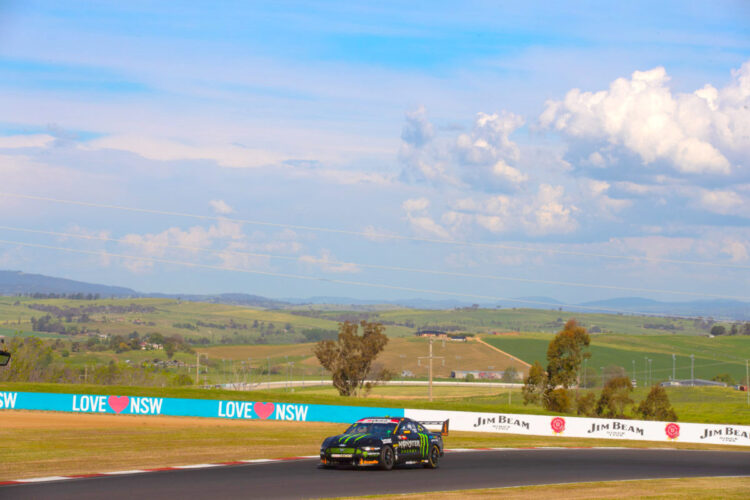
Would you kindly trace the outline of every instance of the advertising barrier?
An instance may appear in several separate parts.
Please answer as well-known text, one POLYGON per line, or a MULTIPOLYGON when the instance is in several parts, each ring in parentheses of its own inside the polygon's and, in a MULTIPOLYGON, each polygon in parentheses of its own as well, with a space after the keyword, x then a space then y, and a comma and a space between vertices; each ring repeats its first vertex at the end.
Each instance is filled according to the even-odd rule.
POLYGON ((124 396, 13 392, 0 392, 0 409, 63 411, 67 412, 142 415, 156 415, 268 420, 348 423, 361 418, 384 414, 395 417, 404 417, 404 410, 393 408, 378 408, 290 403, 261 402, 222 400, 124 396))
POLYGON ((450 429, 465 431, 522 434, 540 436, 561 436, 581 438, 595 438, 672 442, 719 444, 750 446, 750 426, 631 420, 530 415, 406 409, 405 416, 417 420, 441 420, 450 419, 450 429))
POLYGON ((716 444, 750 446, 750 426, 609 419, 513 414, 390 408, 224 400, 101 395, 13 392, 0 392, 0 409, 34 410, 135 415, 155 415, 310 422, 350 423, 361 418, 373 416, 409 417, 416 420, 429 421, 450 420, 450 430, 550 436, 716 444))

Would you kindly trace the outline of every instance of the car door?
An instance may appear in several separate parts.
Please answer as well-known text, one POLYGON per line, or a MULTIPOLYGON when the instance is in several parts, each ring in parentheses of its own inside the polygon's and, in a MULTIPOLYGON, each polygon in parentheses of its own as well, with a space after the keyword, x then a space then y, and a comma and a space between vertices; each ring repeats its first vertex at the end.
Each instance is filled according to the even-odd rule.
POLYGON ((415 425, 420 442, 420 459, 427 459, 429 452, 429 448, 431 444, 430 439, 430 435, 429 431, 420 424, 415 422, 414 426, 415 425))
POLYGON ((420 460, 420 440, 415 423, 409 420, 405 420, 401 424, 398 431, 397 436, 399 444, 399 462, 405 462, 417 460, 420 460))

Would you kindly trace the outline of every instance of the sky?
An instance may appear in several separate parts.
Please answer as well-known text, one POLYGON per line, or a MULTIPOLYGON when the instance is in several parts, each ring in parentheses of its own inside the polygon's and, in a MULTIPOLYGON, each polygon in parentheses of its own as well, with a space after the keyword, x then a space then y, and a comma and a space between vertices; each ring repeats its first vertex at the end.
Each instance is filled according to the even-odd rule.
POLYGON ((0 268, 128 287, 144 292, 195 293, 245 292, 276 298, 330 296, 383 300, 419 297, 518 306, 511 298, 548 297, 567 304, 636 295, 657 300, 750 299, 750 6, 745 2, 228 2, 48 2, 0 0, 0 268))

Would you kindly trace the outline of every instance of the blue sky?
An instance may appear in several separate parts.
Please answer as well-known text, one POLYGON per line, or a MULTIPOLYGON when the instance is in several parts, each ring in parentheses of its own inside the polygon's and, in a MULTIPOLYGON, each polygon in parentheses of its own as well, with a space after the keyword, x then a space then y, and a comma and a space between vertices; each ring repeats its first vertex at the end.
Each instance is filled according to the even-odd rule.
POLYGON ((750 9, 745 2, 635 2, 607 5, 600 2, 461 2, 269 2, 8 2, 0 2, 0 193, 0 267, 131 287, 138 290, 186 293, 244 292, 276 297, 347 296, 358 298, 449 297, 422 291, 436 290, 468 301, 497 302, 509 297, 548 296, 567 303, 633 294, 663 300, 750 296, 750 9), (108 208, 104 205, 144 209, 150 212, 108 208))

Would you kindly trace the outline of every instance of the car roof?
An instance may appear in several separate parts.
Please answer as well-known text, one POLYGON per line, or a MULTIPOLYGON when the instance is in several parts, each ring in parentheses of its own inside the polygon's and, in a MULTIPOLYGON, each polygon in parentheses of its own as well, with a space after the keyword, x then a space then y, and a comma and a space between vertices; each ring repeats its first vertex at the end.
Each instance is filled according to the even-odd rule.
POLYGON ((355 423, 399 423, 404 420, 410 420, 404 417, 369 417, 360 419, 355 423))

